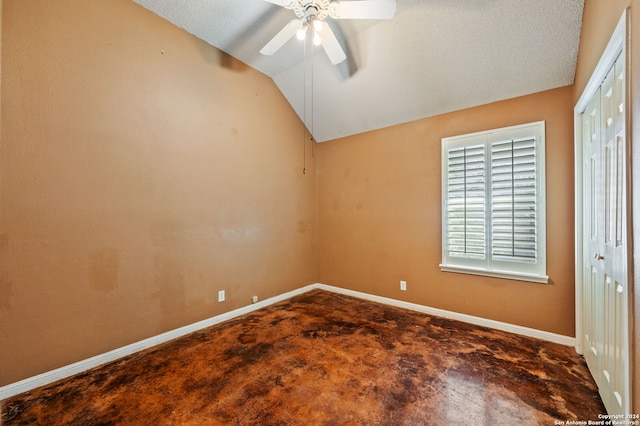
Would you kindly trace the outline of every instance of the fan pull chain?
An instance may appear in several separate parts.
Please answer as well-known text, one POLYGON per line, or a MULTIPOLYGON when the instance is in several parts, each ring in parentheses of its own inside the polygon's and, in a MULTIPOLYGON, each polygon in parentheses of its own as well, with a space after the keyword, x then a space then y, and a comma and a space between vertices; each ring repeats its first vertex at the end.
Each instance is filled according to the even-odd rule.
POLYGON ((303 132, 303 174, 306 174, 306 79, 307 57, 307 43, 305 39, 304 43, 303 52, 304 56, 303 61, 303 123, 302 128, 303 132))
POLYGON ((313 141, 314 129, 314 57, 313 52, 314 46, 312 43, 311 50, 312 48, 311 61, 311 90, 310 88, 311 96, 311 121, 310 140, 313 141))

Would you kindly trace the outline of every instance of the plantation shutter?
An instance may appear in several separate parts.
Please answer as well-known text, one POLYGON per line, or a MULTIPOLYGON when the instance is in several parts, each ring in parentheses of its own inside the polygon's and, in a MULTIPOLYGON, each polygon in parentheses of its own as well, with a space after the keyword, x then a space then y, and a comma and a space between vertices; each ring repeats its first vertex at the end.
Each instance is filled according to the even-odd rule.
POLYGON ((546 271, 545 123, 541 121, 521 125, 451 137, 442 139, 442 256, 441 271, 472 274, 542 283, 548 282, 546 271))
POLYGON ((494 260, 514 260, 522 262, 537 262, 537 212, 536 197, 537 179, 536 138, 515 139, 491 143, 491 226, 492 230, 491 239, 491 255, 494 260))
POLYGON ((448 153, 448 179, 446 189, 447 193, 448 219, 447 247, 449 256, 480 259, 485 259, 486 235, 486 157, 484 144, 450 149, 448 153))

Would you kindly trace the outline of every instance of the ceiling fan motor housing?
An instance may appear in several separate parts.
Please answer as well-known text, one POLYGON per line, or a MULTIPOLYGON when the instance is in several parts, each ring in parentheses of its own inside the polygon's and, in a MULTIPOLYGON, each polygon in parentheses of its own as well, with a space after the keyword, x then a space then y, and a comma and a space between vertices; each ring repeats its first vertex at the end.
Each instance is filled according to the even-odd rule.
POLYGON ((329 10, 330 0, 300 0, 294 5, 293 9, 297 17, 309 23, 315 20, 324 20, 329 14, 329 10))

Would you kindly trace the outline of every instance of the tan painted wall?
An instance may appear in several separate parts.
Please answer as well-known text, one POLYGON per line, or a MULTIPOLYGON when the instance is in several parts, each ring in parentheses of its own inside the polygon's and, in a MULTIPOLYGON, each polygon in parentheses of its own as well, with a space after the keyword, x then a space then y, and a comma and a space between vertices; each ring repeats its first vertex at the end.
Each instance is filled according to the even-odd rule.
POLYGON ((570 336, 574 335, 573 210, 573 145, 572 86, 469 109, 322 144, 318 148, 318 218, 319 282, 452 311, 515 324, 570 336), (548 273, 551 282, 547 285, 442 272, 439 267, 441 256, 441 138, 535 121, 546 120, 548 273), (399 290, 399 280, 407 280, 408 291, 399 290))
MULTIPOLYGON (((640 0, 586 0, 584 13, 574 91, 574 104, 576 103, 594 70, 625 8, 630 7, 631 49, 631 72, 629 78, 631 85, 631 139, 633 146, 632 166, 633 174, 632 196, 634 231, 634 243, 637 251, 640 246, 640 234, 637 230, 640 224, 640 176, 640 140, 636 135, 640 135, 640 49, 640 0)), ((631 330, 632 338, 632 367, 633 407, 632 412, 640 413, 640 314, 640 291, 632 288, 632 315, 635 330, 631 330)), ((634 279, 635 283, 640 282, 640 257, 636 254, 634 279)))
POLYGON ((3 16, 1 149, 0 154, 2 217, 0 228, 0 385, 7 384, 245 305, 256 295, 262 299, 316 282, 316 264, 313 245, 315 218, 315 166, 309 156, 306 175, 302 175, 302 124, 269 78, 237 62, 129 0, 4 0, 3 16), (217 304, 217 291, 225 289, 228 301, 217 304))

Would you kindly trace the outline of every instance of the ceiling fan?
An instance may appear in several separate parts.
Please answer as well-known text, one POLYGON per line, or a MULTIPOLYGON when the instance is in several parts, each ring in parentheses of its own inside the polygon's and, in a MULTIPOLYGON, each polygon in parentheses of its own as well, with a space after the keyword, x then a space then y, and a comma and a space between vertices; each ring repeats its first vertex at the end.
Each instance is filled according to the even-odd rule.
POLYGON ((265 1, 293 10, 298 18, 291 21, 266 44, 260 51, 263 55, 273 55, 290 39, 295 35, 299 40, 304 40, 309 29, 313 32, 313 45, 321 45, 333 64, 338 64, 346 59, 346 55, 330 26, 323 22, 327 16, 336 19, 390 19, 394 16, 396 9, 396 0, 368 0, 346 1, 316 0, 265 0, 265 1))

